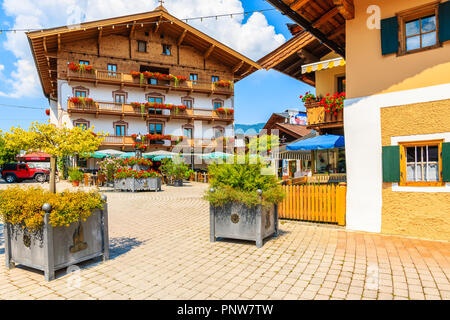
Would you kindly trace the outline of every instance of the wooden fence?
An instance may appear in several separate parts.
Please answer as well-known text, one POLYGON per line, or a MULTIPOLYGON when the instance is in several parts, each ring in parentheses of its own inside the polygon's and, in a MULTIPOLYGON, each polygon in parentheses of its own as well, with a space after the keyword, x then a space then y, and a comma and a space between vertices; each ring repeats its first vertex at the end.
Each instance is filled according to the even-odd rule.
POLYGON ((345 225, 346 199, 346 184, 327 184, 325 185, 286 185, 282 187, 286 194, 285 198, 279 206, 279 218, 291 219, 318 222, 335 223, 339 225, 345 225))

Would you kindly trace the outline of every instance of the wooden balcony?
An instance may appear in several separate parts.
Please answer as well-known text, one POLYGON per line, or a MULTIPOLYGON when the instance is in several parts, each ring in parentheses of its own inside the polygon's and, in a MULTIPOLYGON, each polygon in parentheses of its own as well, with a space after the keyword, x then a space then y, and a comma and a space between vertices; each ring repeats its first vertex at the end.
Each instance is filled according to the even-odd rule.
POLYGON ((150 89, 159 89, 168 92, 172 90, 176 91, 180 91, 188 93, 196 92, 203 93, 210 95, 214 94, 219 95, 223 95, 230 98, 234 93, 234 89, 231 87, 223 87, 215 86, 213 82, 200 79, 197 81, 181 81, 176 86, 174 80, 144 79, 143 83, 141 83, 139 78, 135 78, 129 73, 106 71, 108 70, 95 70, 92 72, 83 72, 73 71, 67 68, 67 81, 79 81, 95 83, 94 85, 100 84, 119 85, 122 89, 124 86, 144 88, 145 90, 150 89))
POLYGON ((142 114, 140 107, 136 107, 129 104, 119 104, 111 102, 102 102, 98 101, 93 104, 88 104, 84 105, 80 103, 73 103, 69 101, 67 107, 69 113, 93 114, 97 117, 100 115, 116 115, 121 117, 122 119, 126 117, 138 117, 145 120, 149 119, 162 118, 170 120, 171 119, 185 119, 189 121, 198 120, 208 121, 209 123, 217 121, 225 122, 228 124, 234 122, 234 114, 223 114, 210 109, 204 109, 198 108, 175 111, 177 110, 159 109, 152 109, 146 108, 147 110, 142 114))
MULTIPOLYGON (((182 141, 177 144, 176 141, 171 141, 170 145, 165 144, 155 143, 146 144, 150 150, 155 149, 161 149, 172 150, 176 145, 181 150, 186 147, 216 148, 218 145, 225 147, 224 143, 221 145, 217 140, 213 139, 190 139, 185 137, 182 141)), ((105 137, 102 143, 102 147, 114 147, 119 148, 123 150, 132 151, 133 145, 136 141, 130 136, 118 136, 110 135, 105 137)))
POLYGON ((318 102, 306 102, 305 105, 307 112, 308 128, 314 129, 337 128, 343 128, 343 110, 338 111, 336 116, 335 114, 325 112, 324 108, 316 103, 318 102))

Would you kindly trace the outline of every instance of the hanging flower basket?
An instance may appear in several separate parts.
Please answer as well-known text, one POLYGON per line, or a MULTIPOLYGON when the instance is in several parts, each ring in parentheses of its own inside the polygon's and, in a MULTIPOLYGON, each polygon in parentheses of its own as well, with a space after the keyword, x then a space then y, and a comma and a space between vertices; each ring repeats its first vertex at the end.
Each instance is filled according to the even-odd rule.
POLYGON ((133 148, 136 149, 138 149, 144 151, 145 151, 147 147, 144 143, 136 142, 133 144, 133 148))
POLYGON ((49 116, 50 116, 50 109, 46 109, 45 112, 46 115, 49 116))

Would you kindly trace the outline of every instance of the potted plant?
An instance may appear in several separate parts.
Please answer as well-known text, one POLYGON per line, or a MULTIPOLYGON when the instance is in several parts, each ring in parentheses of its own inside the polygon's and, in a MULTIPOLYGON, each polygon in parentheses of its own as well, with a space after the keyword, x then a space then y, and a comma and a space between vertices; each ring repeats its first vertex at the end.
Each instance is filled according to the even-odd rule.
POLYGON ((69 181, 71 181, 73 186, 78 188, 80 181, 82 181, 84 176, 82 172, 77 168, 71 168, 69 171, 69 181))
POLYGON ((256 241, 256 247, 261 247, 265 238, 278 234, 278 217, 277 204, 282 201, 284 194, 277 182, 277 178, 272 175, 264 175, 260 173, 264 167, 259 159, 254 163, 250 163, 248 155, 245 159, 235 157, 234 164, 222 164, 214 163, 209 166, 208 170, 210 178, 210 189, 204 197, 210 202, 210 239, 213 243, 217 237, 256 241))
POLYGON ((173 186, 183 186, 183 180, 190 177, 192 171, 188 168, 187 164, 185 164, 181 158, 177 158, 173 159, 163 159, 162 164, 160 168, 161 172, 163 173, 173 181, 173 186))
POLYGON ((104 260, 108 260, 109 252, 108 223, 106 197, 96 192, 74 192, 67 190, 62 193, 53 193, 38 187, 23 189, 19 187, 14 187, 3 190, 0 199, 0 217, 4 225, 6 267, 10 269, 19 264, 44 271, 46 281, 54 279, 55 271, 102 255, 104 260))
POLYGON ((114 179, 114 174, 122 165, 122 163, 123 159, 119 158, 107 158, 102 161, 98 163, 99 171, 99 173, 104 174, 106 178, 108 186, 113 187, 114 179))
POLYGON ((114 189, 124 191, 129 191, 133 192, 138 191, 161 191, 161 174, 151 169, 152 163, 150 160, 136 157, 132 157, 127 159, 120 159, 121 163, 115 171, 113 176, 114 182, 114 189))

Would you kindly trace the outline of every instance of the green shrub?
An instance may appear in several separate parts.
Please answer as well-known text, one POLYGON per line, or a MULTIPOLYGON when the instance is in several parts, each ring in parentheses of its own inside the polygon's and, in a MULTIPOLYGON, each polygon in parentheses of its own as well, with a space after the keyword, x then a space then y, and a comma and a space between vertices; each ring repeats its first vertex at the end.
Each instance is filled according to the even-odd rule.
POLYGON ((247 157, 244 163, 240 164, 235 156, 235 164, 220 164, 214 163, 209 166, 208 170, 210 177, 210 186, 214 191, 209 190, 205 195, 205 199, 209 201, 214 206, 221 206, 230 202, 241 202, 250 207, 260 204, 266 207, 276 204, 282 201, 284 197, 284 192, 278 184, 276 176, 270 175, 262 175, 261 172, 263 165, 259 159, 256 163, 249 163, 249 158, 247 157), (260 197, 258 190, 263 191, 260 197))
POLYGON ((171 177, 175 180, 181 180, 190 177, 192 170, 189 169, 188 165, 183 162, 183 160, 175 158, 174 160, 170 159, 164 159, 162 160, 162 164, 160 168, 161 172, 165 174, 167 176, 171 177))
POLYGON ((0 214, 1 220, 5 223, 9 223, 31 231, 36 231, 42 229, 45 212, 41 209, 44 203, 48 203, 52 206, 52 210, 50 214, 50 224, 54 227, 69 226, 72 222, 84 221, 89 217, 94 209, 103 209, 103 203, 99 193, 94 191, 90 192, 74 192, 66 190, 62 193, 52 193, 39 187, 23 189, 17 186, 11 187, 0 192, 0 214))
POLYGON ((77 168, 71 168, 69 171, 69 180, 72 181, 82 181, 84 176, 82 172, 77 168))

